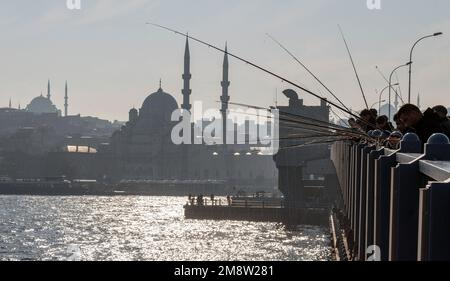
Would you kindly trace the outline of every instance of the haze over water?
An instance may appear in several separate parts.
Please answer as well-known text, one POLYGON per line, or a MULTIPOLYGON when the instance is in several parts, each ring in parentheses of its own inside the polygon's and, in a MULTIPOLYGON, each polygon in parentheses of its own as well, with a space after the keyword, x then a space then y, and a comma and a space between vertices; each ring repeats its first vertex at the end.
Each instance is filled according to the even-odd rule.
POLYGON ((205 221, 184 219, 183 206, 187 198, 179 197, 40 197, 24 196, 0 196, 0 260, 143 260, 154 261, 229 260, 257 261, 266 260, 328 260, 330 256, 328 231, 324 228, 309 226, 302 226, 290 231, 280 224, 230 221, 205 221))

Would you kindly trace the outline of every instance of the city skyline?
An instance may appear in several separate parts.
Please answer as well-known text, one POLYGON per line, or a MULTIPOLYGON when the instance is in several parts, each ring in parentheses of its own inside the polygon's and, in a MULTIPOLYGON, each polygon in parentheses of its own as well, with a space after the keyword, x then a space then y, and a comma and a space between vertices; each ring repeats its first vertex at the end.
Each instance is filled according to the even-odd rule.
POLYGON ((287 279, 301 272, 298 265, 312 261, 340 262, 450 261, 450 227, 447 216, 450 212, 450 0, 193 0, 3 0, 0 7, 0 261, 164 261, 150 272, 187 280, 237 278, 287 279))
MULTIPOLYGON (((425 41, 418 46, 414 55, 412 100, 416 101, 419 91, 423 108, 441 103, 448 105, 450 100, 443 100, 450 88, 449 82, 445 78, 450 76, 449 38, 450 22, 445 13, 450 7, 446 1, 435 1, 428 3, 413 1, 382 2, 382 10, 368 10, 365 1, 353 0, 344 5, 336 1, 285 1, 281 4, 274 1, 257 1, 198 1, 190 4, 179 1, 82 1, 82 10, 68 10, 64 1, 41 1, 31 3, 24 1, 2 3, 0 26, 4 39, 1 48, 3 66, 0 70, 0 105, 6 107, 11 97, 14 108, 20 103, 23 108, 46 87, 48 78, 52 81, 52 98, 59 109, 64 109, 64 84, 68 79, 70 95, 70 114, 92 115, 111 120, 126 120, 130 107, 139 108, 147 95, 157 90, 162 78, 162 88, 182 104, 184 40, 171 34, 146 25, 147 20, 179 29, 222 47, 228 42, 229 51, 262 65, 332 100, 327 92, 264 34, 269 33, 281 41, 308 66, 352 109, 362 109, 364 104, 336 24, 342 25, 350 45, 370 105, 378 100, 375 89, 381 90, 386 84, 374 68, 377 64, 386 76, 397 65, 407 62, 410 48, 416 39, 424 35, 440 31, 445 36, 425 41)), ((191 101, 201 101, 211 108, 219 108, 221 89, 223 55, 191 41, 191 101)), ((275 92, 290 86, 230 58, 230 101, 268 107, 275 103, 275 92)), ((404 98, 408 87, 407 70, 403 69, 398 74, 404 98)), ((306 104, 319 105, 318 100, 299 92, 306 104)), ((278 94, 279 104, 288 102, 282 94, 278 94)))

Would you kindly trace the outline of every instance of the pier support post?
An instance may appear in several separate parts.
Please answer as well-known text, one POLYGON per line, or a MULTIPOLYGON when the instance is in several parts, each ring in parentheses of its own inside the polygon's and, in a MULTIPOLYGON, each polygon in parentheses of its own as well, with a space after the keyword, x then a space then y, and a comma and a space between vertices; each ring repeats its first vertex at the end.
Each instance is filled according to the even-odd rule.
POLYGON ((303 207, 303 183, 303 166, 283 166, 279 168, 279 185, 280 191, 284 194, 285 198, 285 205, 287 209, 297 209, 303 207))

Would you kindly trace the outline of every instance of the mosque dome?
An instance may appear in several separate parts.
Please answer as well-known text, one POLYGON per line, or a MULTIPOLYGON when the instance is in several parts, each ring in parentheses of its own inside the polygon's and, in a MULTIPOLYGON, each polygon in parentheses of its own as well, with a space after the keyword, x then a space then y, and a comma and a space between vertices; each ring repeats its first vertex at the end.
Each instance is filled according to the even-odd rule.
POLYGON ((59 113, 59 111, 49 98, 47 98, 41 95, 33 99, 30 103, 26 108, 26 112, 27 111, 38 114, 55 113, 59 113))
POLYGON ((163 91, 161 87, 157 92, 150 94, 145 100, 140 111, 140 117, 147 119, 151 119, 159 121, 170 121, 172 112, 178 109, 178 105, 177 102, 173 96, 163 91))
POLYGON ((380 107, 380 112, 378 112, 378 116, 384 115, 388 116, 389 114, 389 109, 390 107, 391 117, 391 122, 393 121, 393 117, 396 113, 397 111, 394 106, 390 105, 386 103, 380 107))

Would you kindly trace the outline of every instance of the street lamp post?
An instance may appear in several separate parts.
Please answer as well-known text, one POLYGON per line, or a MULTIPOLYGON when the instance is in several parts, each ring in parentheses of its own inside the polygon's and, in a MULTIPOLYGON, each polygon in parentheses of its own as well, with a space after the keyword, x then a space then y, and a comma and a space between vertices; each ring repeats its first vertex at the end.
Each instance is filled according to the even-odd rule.
POLYGON ((393 73, 394 75, 395 71, 402 67, 404 67, 410 65, 411 65, 411 61, 407 63, 399 66, 394 69, 391 73, 389 79, 389 86, 388 84, 389 90, 389 100, 388 113, 388 117, 390 121, 391 119, 391 90, 392 84, 391 84, 393 73))
POLYGON ((378 108, 378 112, 380 112, 380 105, 381 103, 387 101, 385 100, 378 100, 380 101, 376 102, 373 104, 372 105, 370 108, 372 108, 376 105, 378 104, 379 110, 378 108))
MULTIPOLYGON (((382 95, 387 88, 389 88, 389 85, 384 88, 382 90, 379 95, 379 103, 378 101, 379 107, 378 112, 380 115, 381 107, 381 102, 384 102, 382 101, 381 100, 382 95)), ((397 84, 394 84, 390 86, 391 88, 395 86, 399 85, 399 83, 395 83, 397 84)), ((394 90, 396 92, 397 96, 399 94, 394 90)))
POLYGON ((442 35, 444 33, 440 32, 436 32, 438 33, 433 33, 435 34, 425 36, 417 40, 413 45, 410 51, 409 77, 409 81, 408 98, 408 103, 411 103, 411 85, 412 67, 412 59, 413 51, 416 45, 421 41, 427 38, 438 36, 442 35))

